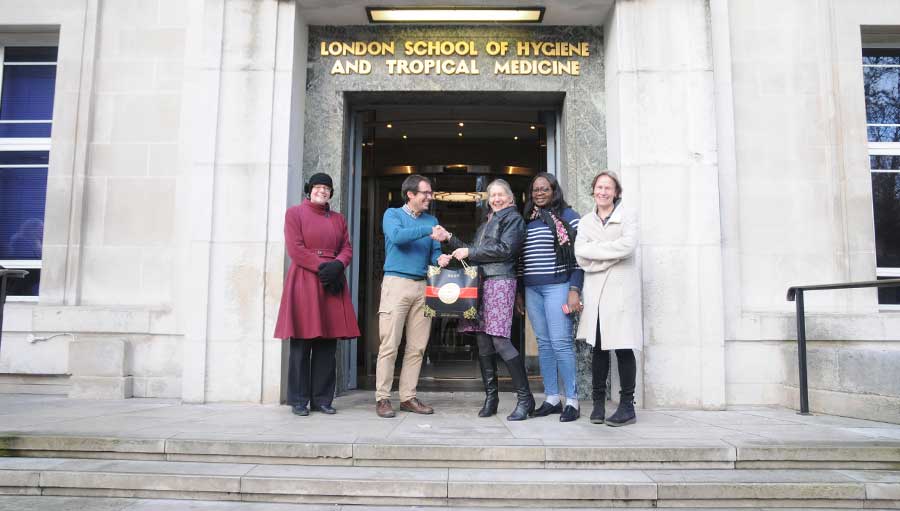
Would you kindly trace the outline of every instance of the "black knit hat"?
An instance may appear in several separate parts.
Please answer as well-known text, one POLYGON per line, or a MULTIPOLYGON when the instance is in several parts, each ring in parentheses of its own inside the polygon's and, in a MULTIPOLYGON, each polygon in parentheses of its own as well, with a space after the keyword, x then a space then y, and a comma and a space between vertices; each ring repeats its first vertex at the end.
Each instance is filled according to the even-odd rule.
POLYGON ((328 174, 322 173, 316 173, 311 176, 308 181, 308 186, 311 190, 311 188, 317 185, 325 185, 332 189, 334 188, 332 178, 328 174))

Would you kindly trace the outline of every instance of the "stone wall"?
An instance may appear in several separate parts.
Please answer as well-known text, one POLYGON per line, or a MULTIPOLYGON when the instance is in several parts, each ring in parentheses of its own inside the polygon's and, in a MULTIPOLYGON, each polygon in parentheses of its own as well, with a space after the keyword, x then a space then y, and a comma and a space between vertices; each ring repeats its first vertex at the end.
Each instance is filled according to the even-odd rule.
MULTIPOLYGON (((875 280, 875 248, 861 61, 861 35, 868 25, 900 25, 900 6, 892 2, 836 0, 804 0, 787 3, 729 2, 737 166, 734 184, 738 200, 722 206, 738 220, 722 229, 733 255, 724 284, 730 290, 726 316, 728 403, 778 403, 798 408, 794 304, 785 300, 786 289, 792 285, 875 280)), ((894 383, 900 345, 900 314, 879 310, 874 289, 806 293, 809 354, 810 407, 815 411, 898 422, 900 394, 894 383)))
MULTIPOLYGON (((47 194, 40 304, 12 303, 7 306, 3 350, 0 354, 0 373, 14 373, 35 392, 41 384, 54 392, 71 383, 68 374, 108 374, 110 369, 73 362, 69 344, 75 339, 99 339, 111 333, 129 350, 152 355, 131 363, 120 357, 116 363, 117 378, 135 378, 139 395, 170 397, 180 396, 180 350, 173 313, 177 278, 175 197, 181 87, 186 12, 182 3, 163 0, 108 2, 95 0, 73 2, 49 0, 25 3, 5 0, 0 3, 4 24, 13 34, 35 30, 57 31, 59 54, 47 194), (141 315, 147 320, 135 327, 132 315, 141 315), (120 329, 125 323, 135 328, 120 329)), ((135 393, 119 385, 121 396, 135 393)))

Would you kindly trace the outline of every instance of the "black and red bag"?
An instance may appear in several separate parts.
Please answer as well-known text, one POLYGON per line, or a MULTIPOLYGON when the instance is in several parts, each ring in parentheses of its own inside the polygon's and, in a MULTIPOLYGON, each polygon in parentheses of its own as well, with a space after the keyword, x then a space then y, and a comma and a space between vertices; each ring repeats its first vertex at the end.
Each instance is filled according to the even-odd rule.
POLYGON ((481 284, 482 280, 480 267, 473 265, 469 265, 463 262, 463 268, 442 268, 438 266, 429 266, 427 271, 425 295, 425 316, 441 318, 459 318, 475 320, 480 319, 480 308, 482 296, 481 284))

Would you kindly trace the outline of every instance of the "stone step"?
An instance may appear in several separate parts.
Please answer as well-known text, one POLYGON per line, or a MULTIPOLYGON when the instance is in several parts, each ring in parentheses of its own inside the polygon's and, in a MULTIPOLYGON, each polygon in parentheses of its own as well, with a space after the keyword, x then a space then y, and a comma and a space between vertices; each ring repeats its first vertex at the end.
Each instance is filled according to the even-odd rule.
POLYGON ((143 438, 54 435, 16 435, 0 434, 0 456, 72 458, 161 461, 186 461, 232 463, 443 468, 534 468, 613 469, 877 469, 900 470, 900 442, 840 442, 782 443, 713 439, 709 441, 686 440, 659 442, 653 441, 579 442, 575 445, 560 440, 510 439, 466 439, 418 438, 405 441, 392 441, 314 442, 237 438, 205 438, 201 437, 143 438))
POLYGON ((37 458, 0 458, 0 494, 108 497, 382 505, 474 506, 541 507, 625 506, 654 507, 763 507, 767 506, 900 508, 900 471, 826 470, 685 470, 532 469, 491 469, 315 466, 119 460, 37 458))
MULTIPOLYGON (((95 511, 99 510, 114 511, 184 511, 187 503, 182 500, 97 497, 37 496, 8 496, 0 495, 0 509, 5 510, 52 511, 95 511)), ((325 506, 313 504, 262 503, 219 501, 192 501, 190 509, 206 511, 322 511, 326 509, 330 511, 338 511, 338 506, 325 506)), ((421 506, 354 506, 339 506, 343 511, 423 511, 421 506)), ((437 511, 486 511, 490 509, 513 509, 505 506, 479 507, 461 506, 447 507, 443 506, 431 508, 437 511)), ((678 511, 709 511, 709 508, 691 507, 682 507, 678 511)), ((653 511, 657 508, 637 507, 628 507, 629 511, 653 511)), ((772 511, 765 508, 755 507, 744 507, 741 511, 772 511)), ((557 511, 565 511, 580 508, 572 507, 553 507, 557 511)), ((846 508, 816 508, 820 511, 838 511, 846 508)), ((597 511, 612 511, 620 508, 593 508, 597 511)))

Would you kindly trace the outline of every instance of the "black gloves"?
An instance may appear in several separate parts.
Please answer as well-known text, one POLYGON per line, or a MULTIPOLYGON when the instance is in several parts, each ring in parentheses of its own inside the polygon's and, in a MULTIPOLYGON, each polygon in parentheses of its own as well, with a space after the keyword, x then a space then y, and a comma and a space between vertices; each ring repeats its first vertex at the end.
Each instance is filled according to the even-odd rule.
POLYGON ((332 260, 332 261, 321 263, 318 268, 318 277, 324 288, 328 292, 332 294, 338 294, 342 291, 344 282, 342 276, 343 276, 344 266, 340 261, 332 260))

